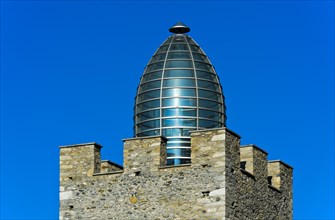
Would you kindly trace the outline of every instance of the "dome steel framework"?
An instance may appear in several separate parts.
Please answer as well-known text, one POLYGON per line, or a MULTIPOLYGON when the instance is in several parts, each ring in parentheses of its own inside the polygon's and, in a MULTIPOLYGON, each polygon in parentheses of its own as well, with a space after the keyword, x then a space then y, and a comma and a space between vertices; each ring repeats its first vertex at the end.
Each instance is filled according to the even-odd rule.
POLYGON ((214 68, 205 53, 193 39, 186 34, 191 29, 180 22, 170 28, 170 32, 173 33, 156 51, 147 65, 140 81, 135 99, 134 116, 134 132, 136 137, 160 135, 167 137, 167 165, 175 165, 189 163, 191 158, 190 141, 190 131, 195 130, 224 127, 226 122, 225 108, 223 92, 217 75, 214 68))

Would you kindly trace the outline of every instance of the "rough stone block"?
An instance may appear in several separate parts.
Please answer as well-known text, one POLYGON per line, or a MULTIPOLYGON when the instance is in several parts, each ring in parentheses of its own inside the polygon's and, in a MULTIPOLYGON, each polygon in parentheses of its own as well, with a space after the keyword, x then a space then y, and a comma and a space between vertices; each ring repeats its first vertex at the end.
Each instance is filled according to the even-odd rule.
POLYGON ((74 198, 73 197, 73 192, 71 191, 67 191, 63 192, 60 192, 60 200, 66 200, 74 198))
POLYGON ((225 194, 225 189, 223 188, 221 189, 215 190, 209 193, 209 196, 224 196, 225 194))

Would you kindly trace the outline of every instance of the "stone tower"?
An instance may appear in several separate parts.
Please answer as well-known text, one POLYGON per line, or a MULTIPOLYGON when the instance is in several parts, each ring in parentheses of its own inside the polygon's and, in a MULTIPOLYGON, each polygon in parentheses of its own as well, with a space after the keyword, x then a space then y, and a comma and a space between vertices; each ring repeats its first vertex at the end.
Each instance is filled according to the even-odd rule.
POLYGON ((135 101, 135 138, 124 139, 124 166, 100 158, 101 145, 94 143, 60 146, 60 219, 231 219, 292 219, 292 167, 279 160, 267 161, 267 152, 254 145, 240 146, 240 136, 227 128, 223 93, 218 78, 212 65, 203 51, 186 33, 191 30, 181 22, 169 29, 173 34, 164 42, 151 59, 141 79, 135 101))

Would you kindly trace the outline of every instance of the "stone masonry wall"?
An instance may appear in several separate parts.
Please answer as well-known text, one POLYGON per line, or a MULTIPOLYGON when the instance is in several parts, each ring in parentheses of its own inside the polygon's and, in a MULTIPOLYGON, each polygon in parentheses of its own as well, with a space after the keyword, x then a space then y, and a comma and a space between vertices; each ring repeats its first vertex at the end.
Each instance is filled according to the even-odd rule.
POLYGON ((166 157, 165 138, 159 137, 134 138, 124 140, 124 168, 109 161, 100 161, 100 145, 92 143, 60 147, 60 219, 221 219, 292 219, 292 168, 279 161, 267 162, 266 158, 267 154, 253 146, 243 147, 240 153, 239 136, 225 128, 197 131, 191 133, 192 163, 178 166, 165 166, 166 157), (273 186, 268 184, 268 168, 273 180, 273 186), (240 169, 240 161, 247 161, 246 169, 240 169))

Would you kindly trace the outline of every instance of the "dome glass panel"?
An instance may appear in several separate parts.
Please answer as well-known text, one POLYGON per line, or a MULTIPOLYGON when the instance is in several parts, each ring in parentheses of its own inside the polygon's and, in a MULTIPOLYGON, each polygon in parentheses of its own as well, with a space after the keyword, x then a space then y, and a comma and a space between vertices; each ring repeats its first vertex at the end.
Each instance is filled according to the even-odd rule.
POLYGON ((190 77, 194 78, 194 76, 195 74, 193 69, 174 69, 172 70, 165 70, 164 73, 164 77, 166 78, 173 77, 177 78, 175 77, 190 77))
POLYGON ((134 131, 136 137, 159 135, 167 137, 167 165, 176 165, 191 162, 190 137, 190 131, 194 130, 224 127, 226 120, 224 98, 219 80, 214 68, 206 55, 199 45, 186 33, 191 30, 185 25, 178 23, 178 25, 170 28, 170 30, 173 34, 159 47, 148 63, 140 82, 135 100, 134 131))

